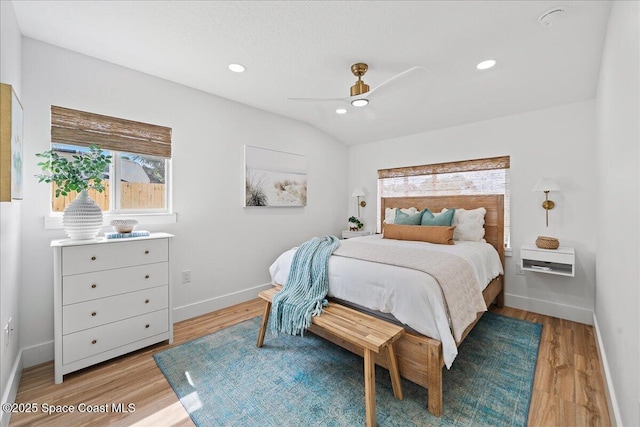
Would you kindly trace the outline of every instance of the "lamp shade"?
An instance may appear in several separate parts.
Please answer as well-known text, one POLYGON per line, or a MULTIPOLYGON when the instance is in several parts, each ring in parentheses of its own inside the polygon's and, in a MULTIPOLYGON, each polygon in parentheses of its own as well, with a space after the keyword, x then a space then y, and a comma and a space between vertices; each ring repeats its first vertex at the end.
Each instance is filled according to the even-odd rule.
POLYGON ((360 187, 356 187, 353 192, 352 195, 352 197, 355 197, 364 196, 365 194, 362 188, 360 187))
POLYGON ((536 184, 532 190, 533 192, 538 191, 542 192, 551 191, 561 191, 561 189, 556 182, 549 178, 542 177, 536 184))

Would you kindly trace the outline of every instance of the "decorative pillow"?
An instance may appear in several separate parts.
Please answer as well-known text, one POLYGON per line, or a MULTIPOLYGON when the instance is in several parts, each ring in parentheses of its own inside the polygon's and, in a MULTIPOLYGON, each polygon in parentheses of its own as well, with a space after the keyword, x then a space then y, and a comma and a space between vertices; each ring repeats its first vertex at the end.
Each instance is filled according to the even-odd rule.
POLYGON ((383 231, 383 238, 388 239, 415 241, 420 241, 438 244, 454 245, 453 237, 455 226, 423 226, 409 225, 385 224, 383 231))
POLYGON ((422 211, 418 212, 414 214, 409 214, 405 213, 400 210, 397 210, 394 222, 394 224, 407 225, 420 225, 422 217, 422 211))
POLYGON ((397 210, 398 211, 400 211, 409 215, 413 215, 417 212, 417 208, 413 207, 409 208, 400 208, 402 209, 394 208, 385 208, 385 215, 384 224, 393 224, 395 220, 397 210))
POLYGON ((422 211, 421 225, 426 226, 451 226, 455 213, 455 209, 448 210, 447 212, 443 213, 433 214, 428 208, 422 211))
MULTIPOLYGON (((484 241, 485 230, 484 229, 486 209, 482 207, 473 210, 459 209, 455 209, 452 225, 456 227, 454 235, 454 240, 473 241, 484 241)), ((446 213, 449 209, 444 208, 441 213, 446 213)))

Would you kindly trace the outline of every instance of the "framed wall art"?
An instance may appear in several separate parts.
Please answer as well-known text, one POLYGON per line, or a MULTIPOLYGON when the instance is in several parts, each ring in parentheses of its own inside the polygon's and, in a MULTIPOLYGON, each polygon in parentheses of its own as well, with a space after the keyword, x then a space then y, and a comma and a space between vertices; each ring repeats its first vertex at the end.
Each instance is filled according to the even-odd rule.
POLYGON ((15 93, 11 85, 5 84, 0 84, 0 202, 4 202, 23 198, 23 113, 22 106, 15 93))
POLYGON ((307 206, 307 162, 306 157, 302 155, 278 151, 245 145, 245 207, 257 206, 274 207, 294 207, 307 206))

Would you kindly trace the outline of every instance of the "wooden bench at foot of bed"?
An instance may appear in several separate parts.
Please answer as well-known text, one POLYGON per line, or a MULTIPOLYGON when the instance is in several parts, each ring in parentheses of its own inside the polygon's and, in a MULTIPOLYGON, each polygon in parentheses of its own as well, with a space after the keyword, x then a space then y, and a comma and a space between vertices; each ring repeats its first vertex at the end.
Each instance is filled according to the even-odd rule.
MULTIPOLYGON (((312 318, 312 325, 308 330, 333 342, 337 339, 343 343, 337 343, 342 346, 347 344, 359 350, 359 354, 363 355, 364 359, 366 426, 376 426, 375 378, 375 356, 386 353, 386 361, 385 366, 389 370, 395 398, 403 400, 399 371, 393 344, 405 333, 404 328, 333 302, 331 302, 323 311, 321 315, 312 318)), ((279 286, 260 292, 258 296, 266 301, 257 343, 257 347, 262 347, 271 310, 271 303, 273 296, 280 290, 279 286)))

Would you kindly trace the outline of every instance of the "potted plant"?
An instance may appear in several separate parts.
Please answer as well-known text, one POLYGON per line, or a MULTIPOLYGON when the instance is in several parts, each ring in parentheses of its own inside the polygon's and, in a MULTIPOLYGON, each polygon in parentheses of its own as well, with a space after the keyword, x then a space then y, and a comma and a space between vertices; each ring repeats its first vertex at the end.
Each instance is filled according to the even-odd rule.
POLYGON ((70 160, 53 150, 48 150, 35 155, 45 160, 37 164, 47 174, 40 174, 36 175, 40 182, 56 183, 55 197, 65 196, 74 191, 78 193, 76 199, 65 208, 63 215, 63 227, 70 238, 74 240, 95 238, 102 226, 102 212, 100 208, 89 196, 87 190, 92 189, 101 192, 105 190, 103 179, 105 170, 111 162, 112 156, 104 154, 98 146, 91 144, 87 152, 72 155, 70 160))
POLYGON ((357 217, 353 216, 352 216, 348 219, 349 223, 349 231, 360 231, 364 226, 364 225, 357 217))

